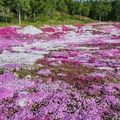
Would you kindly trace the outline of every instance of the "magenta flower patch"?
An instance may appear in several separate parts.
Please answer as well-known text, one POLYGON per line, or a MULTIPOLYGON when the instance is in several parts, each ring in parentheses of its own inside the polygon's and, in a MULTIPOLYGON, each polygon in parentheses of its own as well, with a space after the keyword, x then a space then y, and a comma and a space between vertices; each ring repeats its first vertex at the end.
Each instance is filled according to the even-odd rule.
POLYGON ((12 97, 13 97, 13 92, 9 90, 2 88, 0 88, 0 100, 4 99, 2 98, 6 99, 12 97))
POLYGON ((32 26, 28 26, 23 28, 14 27, 10 27, 0 28, 0 96, 0 120, 112 120, 110 119, 116 120, 120 118, 120 59, 120 23, 103 22, 101 23, 94 23, 83 25, 65 25, 53 27, 49 26, 44 26, 40 28, 36 28, 32 26))
POLYGON ((18 68, 22 65, 18 64, 6 64, 1 67, 5 68, 18 68))

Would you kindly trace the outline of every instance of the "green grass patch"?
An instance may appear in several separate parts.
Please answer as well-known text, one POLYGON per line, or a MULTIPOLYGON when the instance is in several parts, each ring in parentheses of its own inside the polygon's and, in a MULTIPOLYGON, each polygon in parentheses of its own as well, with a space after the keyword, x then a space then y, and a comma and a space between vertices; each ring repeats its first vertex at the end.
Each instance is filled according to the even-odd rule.
MULTIPOLYGON (((86 17, 81 17, 77 15, 71 15, 65 14, 59 15, 55 14, 57 15, 48 16, 44 16, 40 14, 36 19, 22 20, 22 22, 21 26, 24 27, 30 25, 37 27, 40 27, 44 25, 48 25, 52 26, 63 25, 80 24, 85 24, 94 22, 98 22, 96 21, 86 17)), ((6 24, 5 22, 0 22, 0 27, 9 26, 18 25, 18 21, 17 19, 13 19, 12 21, 6 24)))

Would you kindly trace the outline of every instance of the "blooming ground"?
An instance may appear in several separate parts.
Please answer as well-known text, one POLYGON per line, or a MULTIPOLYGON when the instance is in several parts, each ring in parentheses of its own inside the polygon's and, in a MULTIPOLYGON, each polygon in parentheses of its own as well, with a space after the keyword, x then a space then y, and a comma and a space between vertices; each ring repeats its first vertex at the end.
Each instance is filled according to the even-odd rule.
POLYGON ((120 119, 120 23, 91 23, 93 24, 81 25, 62 26, 54 27, 48 26, 44 26, 38 29, 31 26, 23 28, 13 27, 0 28, 0 120, 116 120, 120 119))

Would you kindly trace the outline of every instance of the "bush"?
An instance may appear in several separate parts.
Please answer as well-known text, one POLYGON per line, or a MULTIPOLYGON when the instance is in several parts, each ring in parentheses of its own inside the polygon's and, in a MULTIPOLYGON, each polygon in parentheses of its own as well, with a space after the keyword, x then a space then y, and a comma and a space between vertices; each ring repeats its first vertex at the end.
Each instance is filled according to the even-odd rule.
POLYGON ((0 16, 0 22, 4 22, 4 20, 2 16, 0 16))
MULTIPOLYGON (((11 23, 12 19, 12 17, 7 17, 7 22, 10 23, 11 23)), ((6 22, 4 18, 1 16, 0 17, 0 22, 6 22)))
POLYGON ((70 19, 72 17, 69 15, 61 15, 58 20, 63 21, 67 20, 65 19, 70 19))
POLYGON ((49 16, 41 14, 38 15, 38 20, 40 20, 42 22, 46 22, 51 18, 49 16))

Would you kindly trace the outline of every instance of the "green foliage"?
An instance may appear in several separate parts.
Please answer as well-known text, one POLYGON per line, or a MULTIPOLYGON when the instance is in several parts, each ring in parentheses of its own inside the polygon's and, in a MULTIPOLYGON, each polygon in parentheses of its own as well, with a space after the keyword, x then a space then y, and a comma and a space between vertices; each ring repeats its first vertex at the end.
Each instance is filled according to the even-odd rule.
POLYGON ((71 18, 71 16, 69 15, 63 14, 65 15, 60 16, 58 20, 63 21, 64 21, 71 18))
POLYGON ((110 15, 110 19, 113 20, 115 20, 120 21, 120 0, 116 0, 111 3, 112 5, 113 10, 112 11, 110 15))
POLYGON ((51 16, 56 10, 56 2, 58 1, 54 0, 46 0, 42 3, 44 3, 43 8, 43 14, 45 14, 49 16, 51 16))
POLYGON ((66 4, 64 0, 58 0, 57 5, 57 10, 61 12, 67 12, 68 9, 66 4))
POLYGON ((98 3, 97 1, 95 8, 96 8, 95 11, 96 9, 96 13, 99 17, 100 22, 102 18, 100 17, 106 17, 107 16, 109 12, 111 12, 112 9, 111 4, 106 1, 99 1, 98 3))
POLYGON ((6 23, 10 22, 12 17, 13 17, 13 13, 11 11, 9 7, 1 6, 0 8, 0 12, 1 20, 6 22, 6 23))
POLYGON ((50 18, 51 17, 41 14, 38 15, 38 20, 40 20, 42 22, 47 22, 50 18))
POLYGON ((91 3, 89 2, 84 2, 82 8, 81 13, 82 11, 82 15, 87 17, 88 16, 91 9, 91 3))
POLYGON ((0 21, 6 21, 6 23, 11 22, 12 18, 18 19, 19 17, 19 23, 21 23, 21 19, 23 21, 31 21, 38 22, 36 21, 47 22, 49 21, 54 24, 54 20, 61 22, 62 20, 63 24, 68 18, 68 20, 74 18, 69 15, 76 16, 74 15, 80 16, 76 19, 79 20, 81 20, 82 16, 89 17, 96 20, 104 21, 108 20, 108 21, 112 20, 116 21, 120 21, 120 0, 110 0, 112 1, 104 0, 89 0, 85 1, 81 0, 10 0, 4 1, 6 0, 0 0, 0 21), (59 16, 58 14, 59 12, 59 16))
POLYGON ((28 13, 29 13, 30 9, 30 1, 28 0, 20 0, 21 8, 23 12, 28 13))
POLYGON ((112 11, 112 7, 110 2, 105 0, 103 1, 104 0, 100 0, 98 1, 94 1, 96 2, 92 3, 92 13, 93 15, 94 13, 93 18, 96 18, 100 20, 98 21, 105 20, 107 18, 108 14, 112 11))

